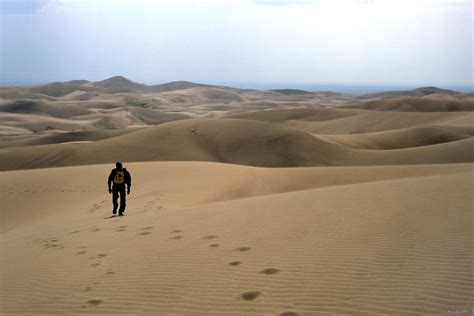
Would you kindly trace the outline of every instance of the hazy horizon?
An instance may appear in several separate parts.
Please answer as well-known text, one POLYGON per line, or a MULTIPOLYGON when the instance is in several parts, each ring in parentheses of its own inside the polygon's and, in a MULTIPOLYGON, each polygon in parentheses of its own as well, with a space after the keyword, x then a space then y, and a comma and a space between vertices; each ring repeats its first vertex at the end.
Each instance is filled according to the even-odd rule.
MULTIPOLYGON (((323 91, 330 91, 356 95, 378 92, 417 89, 415 88, 427 87, 427 85, 418 85, 414 84, 410 85, 397 84, 387 85, 363 85, 356 83, 351 84, 347 83, 333 84, 335 83, 306 83, 262 82, 197 82, 195 83, 226 86, 235 88, 246 89, 271 90, 274 89, 298 89, 312 92, 323 91)), ((39 85, 51 83, 53 82, 18 82, 16 83, 0 83, 0 86, 6 87, 39 85)), ((467 86, 451 86, 445 85, 443 86, 434 86, 438 88, 447 89, 463 92, 473 92, 474 88, 467 86)), ((126 77, 127 79, 148 85, 156 85, 168 83, 170 81, 156 82, 142 82, 126 77)), ((77 80, 100 81, 109 78, 104 78, 97 80, 89 80, 85 78, 71 78, 64 81, 77 80)), ((177 81, 188 81, 190 80, 182 79, 177 81)))
POLYGON ((315 0, 206 0, 197 2, 189 0, 166 1, 126 0, 93 2, 89 0, 0 0, 0 28, 1 32, 0 85, 34 84, 81 79, 96 81, 119 75, 148 84, 156 84, 179 80, 213 84, 297 88, 316 86, 374 87, 378 89, 409 88, 432 86, 468 91, 473 89, 472 19, 473 11, 472 1, 455 0, 411 1, 379 0, 343 0, 337 1, 315 0))

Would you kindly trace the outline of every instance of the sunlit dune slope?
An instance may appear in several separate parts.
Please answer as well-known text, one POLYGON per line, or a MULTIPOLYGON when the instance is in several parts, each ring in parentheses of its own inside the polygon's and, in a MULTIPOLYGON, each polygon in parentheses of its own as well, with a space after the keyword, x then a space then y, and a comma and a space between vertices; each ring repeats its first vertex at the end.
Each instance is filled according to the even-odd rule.
POLYGON ((472 164, 388 167, 266 169, 210 163, 126 163, 134 176, 125 217, 111 217, 111 204, 105 181, 111 165, 30 170, 0 173, 2 201, 2 225, 0 266, 2 279, 0 314, 207 314, 278 314, 289 312, 300 314, 469 314, 473 307, 472 288, 472 164))

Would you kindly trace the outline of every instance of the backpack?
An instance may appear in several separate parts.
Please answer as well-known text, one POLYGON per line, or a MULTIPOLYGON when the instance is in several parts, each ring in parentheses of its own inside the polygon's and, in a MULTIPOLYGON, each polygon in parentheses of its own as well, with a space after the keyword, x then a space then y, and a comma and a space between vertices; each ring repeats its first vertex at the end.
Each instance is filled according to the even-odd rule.
POLYGON ((113 180, 113 183, 116 184, 123 184, 125 180, 125 176, 123 168, 122 170, 117 171, 113 180))

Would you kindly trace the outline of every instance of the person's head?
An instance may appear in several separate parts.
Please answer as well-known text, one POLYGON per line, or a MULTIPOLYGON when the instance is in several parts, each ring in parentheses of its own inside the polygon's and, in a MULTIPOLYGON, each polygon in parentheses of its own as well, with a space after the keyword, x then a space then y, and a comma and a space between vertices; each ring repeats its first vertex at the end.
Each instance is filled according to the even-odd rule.
POLYGON ((117 163, 116 161, 116 165, 117 169, 122 169, 122 164, 119 160, 117 163))

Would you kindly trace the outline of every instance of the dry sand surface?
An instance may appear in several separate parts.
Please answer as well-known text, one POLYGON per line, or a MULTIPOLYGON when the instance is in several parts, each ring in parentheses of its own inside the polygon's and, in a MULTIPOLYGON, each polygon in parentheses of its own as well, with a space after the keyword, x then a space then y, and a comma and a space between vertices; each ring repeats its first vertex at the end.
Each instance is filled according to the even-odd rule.
POLYGON ((80 80, 28 87, 2 87, 0 91, 0 315, 60 314, 245 315, 470 315, 474 313, 473 243, 474 136, 473 96, 432 87, 355 96, 330 92, 313 92, 291 89, 264 91, 180 82, 148 86, 118 76, 99 82, 80 80), (111 216, 112 206, 106 180, 115 160, 123 160, 133 179, 125 217, 111 216))
POLYGON ((1 314, 57 313, 130 313, 275 314, 290 311, 300 314, 395 314, 424 313, 443 314, 472 312, 472 198, 472 164, 410 166, 268 169, 209 163, 128 163, 135 181, 125 217, 111 217, 110 204, 105 182, 110 166, 103 165, 6 172, 2 173, 1 314))

